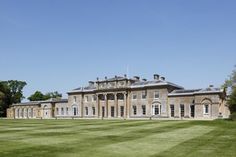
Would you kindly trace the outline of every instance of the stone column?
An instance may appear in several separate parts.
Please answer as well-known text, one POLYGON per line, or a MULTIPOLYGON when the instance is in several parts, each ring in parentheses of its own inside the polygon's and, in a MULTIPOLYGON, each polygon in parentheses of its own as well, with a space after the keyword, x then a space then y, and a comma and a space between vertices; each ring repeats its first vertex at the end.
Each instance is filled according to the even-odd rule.
POLYGON ((107 93, 106 95, 105 93, 104 98, 106 109, 106 116, 104 117, 108 118, 108 104, 107 93))
POLYGON ((115 106, 116 110, 115 109, 116 112, 116 116, 118 119, 118 102, 117 93, 114 94, 115 105, 116 107, 115 106))
POLYGON ((81 118, 85 117, 84 116, 83 114, 84 108, 84 94, 82 94, 81 97, 81 118))
POLYGON ((128 93, 126 94, 127 93, 123 93, 124 95, 125 111, 125 116, 123 117, 128 118, 129 118, 129 108, 128 105, 129 107, 128 97, 128 93))
POLYGON ((97 98, 97 116, 99 119, 100 115, 100 101, 98 93, 96 96, 97 98))

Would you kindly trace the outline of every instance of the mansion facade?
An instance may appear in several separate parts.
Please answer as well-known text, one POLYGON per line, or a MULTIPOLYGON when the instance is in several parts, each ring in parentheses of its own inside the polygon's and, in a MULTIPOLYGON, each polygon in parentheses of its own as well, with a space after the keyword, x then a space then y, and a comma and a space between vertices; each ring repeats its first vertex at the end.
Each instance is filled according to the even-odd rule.
POLYGON ((81 87, 68 92, 68 99, 52 99, 44 101, 36 101, 14 104, 7 110, 7 117, 16 119, 33 118, 49 119, 52 118, 119 118, 123 119, 132 118, 155 118, 180 119, 184 118, 189 119, 206 119, 227 118, 230 113, 226 101, 226 94, 225 90, 211 86, 204 89, 199 89, 187 90, 180 86, 170 82, 166 81, 164 77, 154 74, 153 80, 140 79, 140 77, 136 76, 132 78, 128 78, 125 74, 123 77, 117 76, 110 78, 105 77, 104 81, 97 78, 97 81, 89 81, 88 87, 81 87))

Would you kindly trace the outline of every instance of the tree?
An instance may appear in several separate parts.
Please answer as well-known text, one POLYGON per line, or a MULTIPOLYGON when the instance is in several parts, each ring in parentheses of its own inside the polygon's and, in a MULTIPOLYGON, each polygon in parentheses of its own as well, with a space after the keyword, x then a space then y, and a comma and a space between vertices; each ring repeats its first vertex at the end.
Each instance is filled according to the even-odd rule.
POLYGON ((23 95, 23 91, 22 91, 24 87, 25 87, 27 83, 23 81, 14 80, 10 80, 8 81, 0 81, 0 115, 1 117, 5 117, 6 115, 6 111, 9 106, 15 103, 20 103, 24 97, 23 95))
POLYGON ((225 83, 223 85, 224 88, 231 88, 229 89, 233 90, 233 85, 235 85, 236 81, 236 65, 233 67, 235 68, 232 72, 230 76, 229 74, 229 78, 225 80, 225 83))
POLYGON ((62 94, 61 94, 56 91, 54 92, 50 92, 45 94, 45 98, 49 99, 52 98, 61 98, 62 96, 62 94))
POLYGON ((42 92, 38 91, 37 91, 29 97, 28 96, 28 100, 33 101, 37 101, 46 100, 44 94, 42 92))
POLYGON ((229 106, 229 111, 230 109, 231 114, 234 113, 236 113, 236 88, 235 86, 229 98, 228 102, 229 106))
POLYGON ((43 92, 37 91, 29 97, 28 96, 28 100, 33 101, 40 101, 47 100, 51 98, 61 98, 62 96, 63 95, 57 92, 58 91, 52 92, 50 92, 45 94, 41 93, 43 92))

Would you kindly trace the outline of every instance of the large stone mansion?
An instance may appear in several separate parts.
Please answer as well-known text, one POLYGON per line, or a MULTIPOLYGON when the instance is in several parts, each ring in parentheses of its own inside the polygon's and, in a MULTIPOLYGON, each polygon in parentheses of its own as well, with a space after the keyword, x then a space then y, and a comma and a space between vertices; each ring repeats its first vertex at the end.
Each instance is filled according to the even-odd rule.
POLYGON ((40 118, 44 119, 51 118, 122 118, 157 118, 178 119, 182 118, 191 119, 207 119, 226 118, 230 115, 226 102, 226 95, 225 90, 211 86, 204 89, 199 89, 187 90, 180 86, 165 80, 165 78, 155 74, 153 80, 149 81, 136 76, 132 78, 128 78, 125 74, 123 77, 117 76, 110 78, 105 77, 104 81, 97 78, 97 81, 89 81, 89 85, 86 87, 81 87, 68 92, 68 99, 52 99, 45 101, 38 101, 14 104, 7 110, 7 117, 10 118, 20 119, 29 118, 40 118))

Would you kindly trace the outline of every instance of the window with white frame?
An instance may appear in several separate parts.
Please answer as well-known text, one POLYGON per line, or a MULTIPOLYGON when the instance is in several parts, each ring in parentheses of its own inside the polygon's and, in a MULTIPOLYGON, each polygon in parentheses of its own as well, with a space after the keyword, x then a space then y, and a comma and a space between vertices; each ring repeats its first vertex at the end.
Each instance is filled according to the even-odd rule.
POLYGON ((160 115, 161 113, 161 104, 156 104, 152 105, 152 115, 160 115))
POLYGON ((154 99, 159 99, 159 95, 160 97, 159 92, 160 91, 155 91, 154 94, 154 99))
POLYGON ((209 114, 209 104, 204 104, 204 114, 209 114))
POLYGON ((142 93, 142 99, 146 99, 146 92, 144 90, 142 93))

